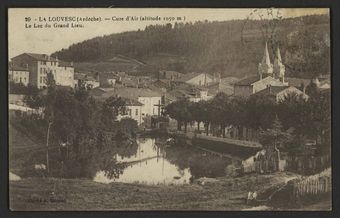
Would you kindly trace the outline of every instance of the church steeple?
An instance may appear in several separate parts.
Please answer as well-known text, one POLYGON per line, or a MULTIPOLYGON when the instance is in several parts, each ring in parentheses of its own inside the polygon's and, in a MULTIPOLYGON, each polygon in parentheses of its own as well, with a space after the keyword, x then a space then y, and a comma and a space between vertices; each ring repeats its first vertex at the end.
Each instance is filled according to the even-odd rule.
POLYGON ((283 65, 281 56, 279 47, 277 47, 276 53, 274 61, 274 65, 273 69, 274 75, 275 78, 281 80, 279 81, 284 82, 285 70, 285 66, 283 65))
POLYGON ((264 55, 262 59, 261 63, 259 63, 258 70, 260 78, 260 79, 264 78, 273 74, 273 65, 271 64, 268 49, 267 43, 266 41, 265 46, 264 55))

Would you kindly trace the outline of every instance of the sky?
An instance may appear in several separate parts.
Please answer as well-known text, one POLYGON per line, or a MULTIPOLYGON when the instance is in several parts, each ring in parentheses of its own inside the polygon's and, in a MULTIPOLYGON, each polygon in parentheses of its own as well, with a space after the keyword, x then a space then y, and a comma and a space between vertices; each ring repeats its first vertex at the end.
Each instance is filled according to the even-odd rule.
MULTIPOLYGON (((141 29, 142 30, 149 25, 173 23, 177 21, 162 20, 167 17, 181 17, 184 22, 191 22, 208 20, 209 21, 223 21, 237 19, 258 19, 259 14, 264 15, 264 18, 271 18, 264 9, 258 9, 254 14, 254 9, 211 9, 207 8, 203 9, 173 8, 140 8, 136 9, 130 8, 60 8, 56 9, 50 8, 11 8, 8 13, 8 23, 9 59, 24 52, 35 53, 50 54, 63 48, 68 48, 71 44, 76 43, 99 36, 141 29), (56 21, 54 20, 64 16, 75 18, 98 17, 102 18, 100 22, 92 21, 75 22, 71 21, 70 22, 56 21), (159 21, 130 21, 126 21, 126 16, 151 16, 153 17, 158 16, 162 19, 159 21), (76 23, 84 26, 81 28, 61 28, 53 26, 56 22, 57 24, 76 23), (123 21, 112 21, 113 17, 123 18, 123 21), (43 25, 43 28, 34 28, 34 25, 43 25), (49 28, 44 27, 46 23, 52 26, 49 28), (28 28, 29 24, 32 27, 28 28)), ((328 9, 303 8, 295 9, 290 8, 288 9, 273 9, 273 16, 280 14, 285 18, 316 14, 325 14, 330 13, 328 9)))

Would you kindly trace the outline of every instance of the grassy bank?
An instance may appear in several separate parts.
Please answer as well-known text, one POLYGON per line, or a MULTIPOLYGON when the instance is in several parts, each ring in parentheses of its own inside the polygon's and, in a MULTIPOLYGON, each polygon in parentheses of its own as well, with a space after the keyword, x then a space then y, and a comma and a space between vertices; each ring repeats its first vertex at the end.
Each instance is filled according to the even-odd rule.
POLYGON ((13 210, 241 210, 250 207, 245 204, 245 198, 248 191, 263 188, 267 188, 272 185, 280 182, 289 175, 282 173, 277 173, 279 174, 258 176, 254 175, 247 175, 240 178, 228 178, 224 177, 212 182, 207 182, 203 185, 199 184, 177 186, 129 184, 120 183, 104 184, 100 184, 89 180, 71 179, 65 179, 61 180, 50 178, 27 178, 20 181, 10 181, 10 208, 13 210), (66 202, 51 202, 52 192, 54 192, 57 199, 66 202))

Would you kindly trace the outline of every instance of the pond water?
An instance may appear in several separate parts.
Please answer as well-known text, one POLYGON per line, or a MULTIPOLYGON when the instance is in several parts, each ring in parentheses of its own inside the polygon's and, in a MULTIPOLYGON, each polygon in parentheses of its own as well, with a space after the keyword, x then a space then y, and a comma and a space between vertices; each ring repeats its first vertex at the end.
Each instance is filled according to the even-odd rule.
MULTIPOLYGON (((109 173, 105 170, 101 170, 97 172, 94 178, 94 181, 102 183, 122 182, 127 183, 158 184, 173 184, 177 185, 184 184, 189 184, 192 178, 198 178, 203 176, 212 177, 214 176, 214 170, 223 171, 230 161, 230 160, 224 158, 217 162, 221 164, 217 168, 215 162, 212 166, 215 169, 204 169, 209 166, 209 160, 214 161, 216 157, 211 156, 205 152, 191 146, 181 145, 173 145, 169 146, 165 144, 166 139, 155 138, 139 138, 136 143, 138 147, 131 152, 126 152, 123 154, 117 154, 112 158, 115 163, 121 167, 119 173, 114 176, 108 176, 109 173), (204 166, 206 162, 208 166, 204 166)), ((224 172, 218 172, 216 175, 224 172)))

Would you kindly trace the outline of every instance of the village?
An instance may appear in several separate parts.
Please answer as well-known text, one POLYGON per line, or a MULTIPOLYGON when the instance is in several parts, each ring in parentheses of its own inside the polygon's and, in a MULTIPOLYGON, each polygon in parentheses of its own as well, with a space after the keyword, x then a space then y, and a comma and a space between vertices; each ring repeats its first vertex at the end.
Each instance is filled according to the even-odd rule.
MULTIPOLYGON (((136 132, 141 135, 166 134, 168 139, 165 143, 168 147, 179 143, 195 147, 205 154, 231 158, 232 164, 223 169, 229 176, 237 177, 254 173, 260 175, 274 175, 278 173, 290 172, 295 174, 284 179, 284 183, 264 190, 249 190, 245 199, 253 205, 261 205, 268 201, 279 202, 279 198, 287 197, 284 189, 293 196, 291 200, 304 199, 313 196, 317 199, 322 195, 328 196, 331 192, 330 161, 329 149, 319 149, 317 145, 330 143, 326 130, 327 126, 322 129, 322 134, 314 138, 306 137, 292 144, 300 143, 298 147, 289 147, 286 141, 296 129, 292 126, 287 127, 286 120, 280 120, 281 114, 271 112, 274 107, 281 108, 284 102, 291 101, 287 110, 294 110, 294 102, 308 102, 316 95, 321 99, 330 99, 330 81, 329 74, 309 79, 290 77, 285 76, 285 65, 282 59, 279 46, 275 50, 274 55, 270 55, 267 43, 265 42, 263 56, 254 72, 253 76, 244 78, 228 77, 223 78, 219 72, 208 73, 204 72, 194 72, 184 73, 168 70, 161 70, 152 76, 130 75, 126 72, 98 72, 78 70, 73 64, 45 54, 24 53, 12 58, 9 64, 9 112, 12 117, 45 116, 46 109, 31 98, 43 95, 47 96, 50 90, 49 77, 53 79, 56 89, 72 91, 85 91, 90 98, 104 105, 111 101, 121 100, 124 110, 116 110, 115 106, 109 106, 116 112, 115 121, 133 120, 137 128, 136 132), (270 120, 264 125, 262 120, 253 124, 240 124, 242 116, 249 116, 243 112, 248 107, 252 110, 249 118, 244 118, 251 123, 251 118, 258 115, 260 119, 270 119, 265 115, 272 114, 270 120), (256 114, 255 108, 260 108, 260 113, 256 114), (285 130, 283 130, 281 121, 285 124, 285 130), (200 123, 204 124, 204 129, 200 128, 200 123)), ((190 177, 183 182, 195 181, 202 185, 210 182, 209 178, 194 176, 190 177)), ((38 169, 50 171, 47 158, 47 164, 39 163, 38 169)), ((67 144, 72 143, 67 137, 60 144, 60 149, 67 144)), ((100 181, 99 177, 104 175, 97 173, 94 181, 100 181)), ((138 161, 146 161, 152 157, 146 156, 138 161)), ((174 180, 181 180, 183 176, 173 176, 174 180)), ((290 117, 296 112, 284 111, 290 117)), ((11 172, 14 180, 20 178, 11 172)), ((47 147, 49 142, 47 131, 47 147)), ((282 207, 281 201, 277 206, 282 207)), ((159 155, 157 150, 157 164, 159 155)))

